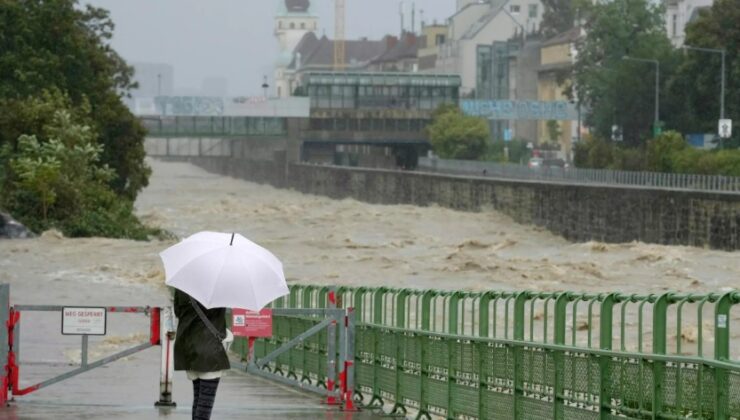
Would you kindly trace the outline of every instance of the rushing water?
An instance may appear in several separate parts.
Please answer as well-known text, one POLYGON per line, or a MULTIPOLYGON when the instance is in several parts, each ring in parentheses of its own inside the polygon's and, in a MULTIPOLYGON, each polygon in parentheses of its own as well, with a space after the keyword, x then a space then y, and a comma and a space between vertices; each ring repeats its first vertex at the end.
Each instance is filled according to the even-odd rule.
MULTIPOLYGON (((660 293, 669 290, 692 292, 722 292, 738 286, 738 253, 687 247, 640 244, 570 243, 538 227, 519 225, 495 211, 461 212, 435 206, 425 207, 368 204, 349 199, 333 200, 211 174, 189 164, 151 161, 154 170, 150 185, 137 200, 137 212, 146 223, 162 227, 182 237, 201 230, 236 231, 271 250, 283 261, 286 275, 291 283, 353 285, 476 290, 589 291, 593 292, 660 293)), ((51 231, 36 239, 0 241, 0 282, 10 283, 15 303, 112 304, 158 305, 168 302, 159 252, 175 241, 142 242, 97 238, 69 239, 51 231)))
MULTIPOLYGON (((494 211, 461 212, 433 206, 425 208, 401 205, 372 205, 349 199, 334 200, 210 174, 189 164, 150 161, 154 170, 150 185, 137 200, 137 212, 146 223, 162 227, 182 237, 201 230, 237 231, 274 252, 283 262, 289 282, 448 289, 556 291, 560 290, 637 293, 661 293, 666 290, 694 292, 720 292, 737 286, 739 254, 697 248, 641 244, 570 243, 539 228, 519 225, 494 211)), ((12 303, 86 305, 165 305, 169 303, 158 253, 176 241, 141 242, 98 238, 69 239, 52 230, 35 239, 0 241, 0 283, 10 283, 12 303)), ((47 418, 66 410, 75 417, 155 418, 150 403, 157 394, 158 349, 154 349, 80 376, 22 398, 35 404, 19 405, 9 418, 47 418), (81 406, 91 402, 109 406, 81 406), (109 378, 117 378, 113 389, 109 378)), ((21 386, 26 386, 65 371, 80 361, 79 338, 59 335, 59 314, 22 314, 21 386)), ((128 315, 110 316, 108 336, 89 339, 91 360, 146 340, 147 318, 128 315)), ((695 353, 699 341, 712 350, 712 323, 704 320, 704 340, 697 340, 698 324, 695 316, 686 316, 682 332, 668 332, 671 351, 680 337, 685 352, 695 353)), ((226 408, 244 403, 243 385, 252 383, 234 378, 220 392, 220 400, 226 408)), ((190 395, 185 377, 180 373, 175 382, 177 404, 188 407, 190 395)), ((582 310, 574 324, 569 321, 568 334, 576 329, 579 345, 584 345, 582 310)), ((307 405, 308 398, 290 395, 292 403, 287 403, 283 394, 275 393, 280 406, 307 405)), ((740 359, 740 345, 731 345, 734 361, 740 359)), ((626 320, 632 334, 636 328, 634 313, 626 320)), ((645 326, 644 339, 649 343, 650 325, 645 326)), ((539 329, 542 307, 534 316, 539 329)), ((740 343, 740 335, 733 330, 733 343, 740 343)), ((674 325, 675 315, 669 315, 669 325, 674 325)), ((635 351, 633 338, 627 348, 635 351)), ((740 320, 737 309, 731 319, 740 320)))
MULTIPOLYGON (((490 210, 474 213, 442 208, 368 204, 349 199, 333 200, 211 174, 189 164, 151 161, 154 171, 150 186, 141 194, 136 204, 138 213, 146 223, 163 227, 182 237, 201 230, 236 231, 271 250, 281 259, 290 282, 477 290, 504 289, 603 291, 658 293, 668 289, 695 292, 720 291, 736 287, 740 266, 736 263, 740 254, 689 247, 640 244, 570 243, 538 227, 517 225, 509 218, 490 210)), ((43 286, 51 293, 56 283, 86 285, 77 291, 61 290, 54 297, 74 299, 94 294, 98 287, 115 290, 117 295, 141 296, 148 303, 157 303, 163 293, 141 295, 142 290, 162 290, 163 271, 157 253, 172 243, 162 241, 142 242, 96 238, 71 239, 49 232, 36 239, 0 241, 0 281, 11 283, 14 293, 43 286)), ((26 296, 34 301, 44 296, 33 293, 26 296)))

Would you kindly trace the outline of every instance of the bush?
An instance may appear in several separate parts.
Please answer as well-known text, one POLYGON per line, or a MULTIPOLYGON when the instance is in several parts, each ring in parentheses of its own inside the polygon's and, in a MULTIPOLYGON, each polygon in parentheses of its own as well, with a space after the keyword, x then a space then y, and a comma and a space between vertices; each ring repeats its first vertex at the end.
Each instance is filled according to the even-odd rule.
POLYGON ((117 173, 101 162, 102 146, 97 143, 97 133, 74 117, 69 109, 57 109, 33 134, 22 134, 14 144, 4 144, 0 157, 5 163, 0 205, 8 210, 33 231, 38 232, 54 227, 59 229, 67 236, 101 236, 140 239, 145 239, 160 232, 144 227, 133 214, 133 202, 116 194, 110 185, 117 173))
POLYGON ((433 120, 428 129, 430 140, 434 151, 439 157, 449 159, 465 159, 472 160, 483 159, 486 155, 489 132, 488 122, 484 119, 464 115, 456 106, 443 105, 433 113, 433 120))

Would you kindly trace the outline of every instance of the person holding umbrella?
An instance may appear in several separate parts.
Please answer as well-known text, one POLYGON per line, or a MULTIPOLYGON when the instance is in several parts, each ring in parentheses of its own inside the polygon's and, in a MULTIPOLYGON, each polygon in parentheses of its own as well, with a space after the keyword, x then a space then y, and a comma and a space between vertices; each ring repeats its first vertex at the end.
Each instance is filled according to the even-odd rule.
POLYGON ((188 379, 193 382, 193 397, 192 420, 206 420, 210 419, 215 400, 216 393, 223 371, 230 369, 230 363, 221 337, 226 337, 226 312, 225 308, 206 309, 187 294, 176 289, 174 297, 174 311, 178 321, 174 351, 174 370, 186 370, 188 379))
POLYGON ((193 419, 210 419, 219 382, 223 372, 230 368, 227 351, 230 334, 226 327, 226 308, 240 308, 258 311, 274 300, 289 293, 283 271, 282 263, 270 252, 240 235, 233 233, 199 232, 160 253, 165 269, 166 284, 175 288, 174 308, 178 323, 174 347, 174 370, 186 370, 188 378, 193 382, 193 419))

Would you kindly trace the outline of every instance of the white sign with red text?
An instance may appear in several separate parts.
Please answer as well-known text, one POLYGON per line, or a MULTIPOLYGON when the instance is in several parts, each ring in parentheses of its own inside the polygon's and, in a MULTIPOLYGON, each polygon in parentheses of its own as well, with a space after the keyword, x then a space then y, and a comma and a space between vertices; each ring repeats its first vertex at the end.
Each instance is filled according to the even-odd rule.
POLYGON ((105 308, 75 307, 64 307, 62 313, 62 335, 106 335, 106 320, 107 316, 105 308))

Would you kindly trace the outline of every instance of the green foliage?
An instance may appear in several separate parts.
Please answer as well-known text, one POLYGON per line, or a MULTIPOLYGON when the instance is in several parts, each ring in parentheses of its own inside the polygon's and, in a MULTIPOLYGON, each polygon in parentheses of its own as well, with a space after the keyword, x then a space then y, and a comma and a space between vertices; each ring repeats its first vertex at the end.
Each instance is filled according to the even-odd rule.
MULTIPOLYGON (((81 124, 69 110, 63 108, 56 111, 31 135, 21 135, 15 144, 5 144, 0 154, 7 163, 0 201, 0 206, 6 208, 28 227, 37 232, 53 227, 60 229, 66 236, 103 236, 143 239, 158 233, 142 225, 133 214, 132 201, 119 197, 109 185, 117 174, 100 160, 104 148, 97 143, 97 133, 89 126, 81 124)), ((31 104, 21 108, 39 108, 46 109, 47 105, 35 100, 30 100, 31 104)), ((62 98, 55 98, 52 103, 64 102, 62 98)))
POLYGON ((531 156, 531 150, 527 148, 527 141, 520 139, 514 139, 511 141, 507 142, 500 140, 495 141, 488 146, 484 160, 488 161, 518 163, 520 164, 528 161, 531 156), (508 150, 508 159, 507 161, 505 149, 506 147, 508 150))
POLYGON ((685 139, 678 133, 674 131, 669 131, 648 142, 647 153, 647 168, 652 171, 659 172, 674 172, 677 159, 679 154, 689 147, 685 139))
POLYGON ((555 120, 548 120, 546 123, 546 128, 548 135, 548 140, 554 143, 558 143, 561 135, 562 135, 562 130, 561 130, 559 122, 555 120))
POLYGON ((598 138, 589 138, 575 146, 575 155, 574 162, 577 167, 584 168, 607 169, 671 173, 740 176, 740 150, 709 150, 697 149, 690 146, 680 133, 673 131, 667 131, 648 142, 646 146, 635 148, 624 147, 598 138))
POLYGON ((610 135, 612 125, 619 125, 622 129, 625 143, 629 146, 641 146, 652 136, 651 130, 654 119, 656 66, 650 62, 637 62, 623 59, 625 56, 660 61, 661 93, 666 83, 667 76, 671 75, 678 64, 680 57, 674 50, 664 30, 663 11, 661 6, 648 0, 623 0, 611 2, 600 2, 590 8, 585 26, 586 38, 578 44, 578 57, 573 74, 576 89, 582 102, 591 112, 587 114, 586 122, 596 135, 606 138, 610 135))
POLYGON ((487 144, 489 137, 489 127, 485 119, 465 115, 455 106, 443 105, 434 112, 433 120, 428 129, 431 144, 436 154, 442 158, 451 159, 467 159, 472 160, 481 159, 485 156, 487 144))
POLYGON ((90 115, 84 123, 96 132, 104 149, 101 159, 115 171, 117 176, 110 181, 115 191, 132 200, 141 189, 147 185, 150 170, 144 162, 143 140, 145 131, 139 122, 122 103, 121 96, 135 85, 132 80, 133 71, 109 45, 114 26, 107 11, 89 6, 80 6, 76 0, 28 0, 0 2, 0 100, 0 145, 9 144, 16 151, 16 142, 21 134, 37 134, 40 126, 44 125, 57 109, 72 109, 71 113, 90 115), (61 92, 67 104, 47 100, 44 95, 55 95, 61 92))
POLYGON ((544 10, 542 23, 539 29, 546 38, 551 38, 574 27, 577 20, 585 17, 588 11, 590 4, 589 0, 542 0, 544 10))
MULTIPOLYGON (((668 86, 669 98, 674 98, 675 106, 669 116, 671 126, 685 133, 714 133, 717 129, 717 121, 720 115, 721 73, 721 54, 694 50, 681 51, 684 59, 668 86)), ((735 29, 740 19, 740 3, 736 0, 715 0, 711 6, 700 13, 698 18, 687 24, 684 45, 696 47, 716 49, 726 49, 726 87, 725 96, 727 117, 736 119, 740 112, 740 84, 737 79, 740 74, 740 32, 735 29)), ((739 145, 740 135, 736 129, 732 141, 723 141, 723 146, 735 148, 739 145)))

